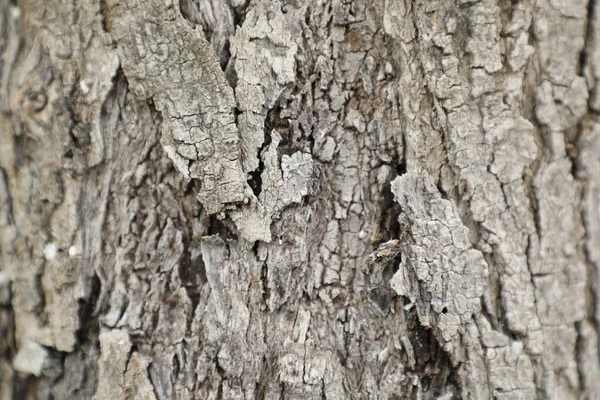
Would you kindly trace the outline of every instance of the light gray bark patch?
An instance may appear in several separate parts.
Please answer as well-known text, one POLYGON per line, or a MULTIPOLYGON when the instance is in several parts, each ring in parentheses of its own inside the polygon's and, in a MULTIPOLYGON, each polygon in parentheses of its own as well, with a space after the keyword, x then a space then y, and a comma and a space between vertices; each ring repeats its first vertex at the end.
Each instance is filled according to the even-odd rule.
POLYGON ((228 84, 210 45, 198 30, 194 29, 183 19, 175 2, 154 0, 146 1, 131 0, 124 2, 108 1, 108 26, 120 49, 123 69, 135 94, 141 98, 154 101, 156 108, 163 113, 161 144, 179 172, 187 179, 199 179, 203 184, 197 198, 211 214, 223 211, 229 206, 249 201, 253 196, 242 171, 239 156, 239 136, 233 115, 234 101, 233 90, 228 84))
POLYGON ((235 94, 237 107, 241 113, 238 117, 238 127, 240 131, 242 165, 246 173, 256 170, 259 166, 258 150, 263 143, 266 136, 272 132, 265 132, 265 120, 268 110, 274 109, 285 86, 295 82, 296 70, 296 56, 299 46, 295 43, 301 32, 296 18, 304 11, 301 9, 283 14, 281 5, 276 1, 259 1, 249 11, 243 25, 232 39, 232 55, 235 59, 235 68, 237 79, 235 94))
MULTIPOLYGON (((236 58, 238 81, 235 97, 240 114, 236 126, 234 92, 228 84, 209 44, 199 31, 185 22, 174 2, 130 0, 124 3, 108 1, 109 27, 120 49, 122 65, 133 91, 138 97, 152 101, 163 116, 161 144, 178 171, 188 180, 197 178, 202 184, 197 197, 209 214, 228 212, 235 224, 240 236, 251 242, 259 240, 267 242, 271 240, 270 224, 272 216, 277 212, 272 205, 260 203, 247 184, 248 174, 259 167, 258 149, 263 145, 265 134, 265 118, 267 111, 275 105, 285 85, 294 82, 296 45, 279 6, 268 12, 269 7, 249 12, 248 22, 233 38, 233 54, 236 58), (264 15, 271 15, 271 19, 265 20, 264 15)), ((282 202, 287 204, 300 198, 307 193, 290 175, 296 169, 295 164, 308 164, 310 160, 296 161, 292 158, 285 170, 287 186, 276 195, 283 196, 282 202)), ((308 179, 306 172, 302 172, 304 180, 308 179)))
POLYGON ((217 318, 221 325, 225 326, 229 317, 230 302, 220 277, 220 271, 223 265, 228 258, 228 251, 223 241, 217 237, 206 237, 202 239, 201 246, 202 256, 205 264, 207 280, 211 288, 211 293, 217 314, 217 318))
POLYGON ((41 373, 45 362, 48 356, 46 351, 43 346, 32 340, 28 339, 23 339, 20 344, 19 351, 13 360, 13 366, 15 370, 25 373, 33 374, 38 377, 41 373))
POLYGON ((134 352, 129 360, 127 370, 125 374, 125 398, 155 400, 156 398, 155 392, 147 373, 148 367, 151 361, 148 357, 144 357, 137 352, 134 352))
POLYGON ((99 336, 101 356, 98 362, 98 384, 94 399, 98 400, 107 399, 117 399, 124 398, 125 374, 129 358, 129 354, 132 344, 126 331, 122 330, 104 330, 99 336))
POLYGON ((434 328, 437 337, 444 349, 453 355, 455 361, 459 361, 460 335, 475 314, 481 310, 480 298, 484 290, 488 274, 487 265, 480 251, 474 249, 468 239, 468 229, 462 225, 458 212, 451 202, 442 198, 433 181, 426 173, 410 172, 395 179, 392 183, 392 190, 403 211, 402 217, 408 226, 410 237, 403 252, 399 270, 392 278, 390 284, 397 294, 409 298, 416 308, 422 326, 434 328))

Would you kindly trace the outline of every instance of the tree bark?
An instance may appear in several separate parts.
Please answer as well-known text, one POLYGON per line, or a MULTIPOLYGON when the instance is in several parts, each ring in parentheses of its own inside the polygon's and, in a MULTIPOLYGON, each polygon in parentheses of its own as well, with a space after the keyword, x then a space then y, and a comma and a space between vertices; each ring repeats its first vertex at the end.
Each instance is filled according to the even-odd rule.
POLYGON ((0 399, 600 399, 599 331, 600 200, 600 10, 594 0, 307 0, 0 0, 0 399))

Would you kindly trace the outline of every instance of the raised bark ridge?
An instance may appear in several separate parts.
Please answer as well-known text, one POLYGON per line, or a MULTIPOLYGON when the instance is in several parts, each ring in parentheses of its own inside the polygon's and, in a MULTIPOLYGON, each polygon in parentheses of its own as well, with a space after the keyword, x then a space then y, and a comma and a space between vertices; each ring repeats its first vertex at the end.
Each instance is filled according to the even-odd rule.
POLYGON ((391 288, 399 295, 408 298, 416 310, 420 322, 424 327, 433 328, 440 342, 446 351, 453 355, 455 362, 465 361, 464 355, 456 350, 461 348, 461 336, 464 332, 464 328, 481 309, 480 298, 483 294, 488 272, 487 265, 480 251, 473 249, 468 239, 468 229, 463 226, 457 211, 448 200, 442 198, 432 179, 424 171, 408 173, 393 180, 391 189, 403 210, 403 223, 407 228, 406 246, 402 250, 402 258, 399 269, 390 281, 391 288))
MULTIPOLYGON (((271 202, 260 201, 247 183, 251 173, 259 173, 259 151, 270 132, 265 132, 266 111, 274 106, 285 85, 294 81, 296 46, 284 25, 281 11, 276 7, 264 6, 248 13, 246 23, 232 41, 237 84, 235 96, 209 43, 198 29, 194 29, 181 15, 177 2, 154 0, 133 0, 124 2, 107 1, 108 26, 119 47, 124 71, 135 94, 143 99, 153 100, 157 110, 163 112, 161 143, 166 152, 185 179, 197 179, 202 183, 197 197, 209 214, 228 213, 243 238, 251 242, 258 240, 271 241, 270 223, 273 215, 282 210, 271 202), (270 45, 257 47, 254 40, 264 40, 270 45), (275 12, 275 17, 264 19, 267 12, 275 12), (234 109, 240 113, 235 119, 234 109)), ((264 196, 282 200, 287 205, 307 194, 308 181, 312 172, 310 155, 299 155, 287 159, 284 176, 264 189, 264 196), (295 186, 298 180, 303 181, 300 187, 295 186)))
POLYGON ((241 169, 239 150, 239 136, 233 115, 234 103, 233 90, 227 83, 211 47, 198 30, 192 28, 181 15, 175 2, 132 0, 124 2, 107 2, 108 19, 107 23, 121 51, 123 69, 135 94, 143 99, 153 100, 157 110, 163 112, 163 134, 160 142, 180 173, 187 179, 199 179, 202 183, 202 188, 197 197, 211 214, 222 211, 229 204, 248 203, 253 196, 241 169))

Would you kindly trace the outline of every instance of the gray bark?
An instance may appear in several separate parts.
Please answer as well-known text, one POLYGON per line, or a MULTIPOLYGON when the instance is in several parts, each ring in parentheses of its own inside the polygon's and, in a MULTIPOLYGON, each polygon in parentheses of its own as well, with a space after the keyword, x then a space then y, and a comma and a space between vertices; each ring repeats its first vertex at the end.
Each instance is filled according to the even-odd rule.
POLYGON ((600 398, 599 330, 600 205, 600 7, 582 0, 307 0, 0 0, 0 399, 589 399, 600 398))

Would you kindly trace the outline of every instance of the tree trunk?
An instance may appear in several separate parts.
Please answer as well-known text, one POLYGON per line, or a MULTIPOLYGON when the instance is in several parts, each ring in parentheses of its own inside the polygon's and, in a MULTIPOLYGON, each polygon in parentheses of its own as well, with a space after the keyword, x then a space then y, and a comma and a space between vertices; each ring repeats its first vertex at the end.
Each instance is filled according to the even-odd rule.
POLYGON ((0 0, 0 399, 600 399, 599 331, 600 309, 600 11, 593 0, 306 0, 0 0))

